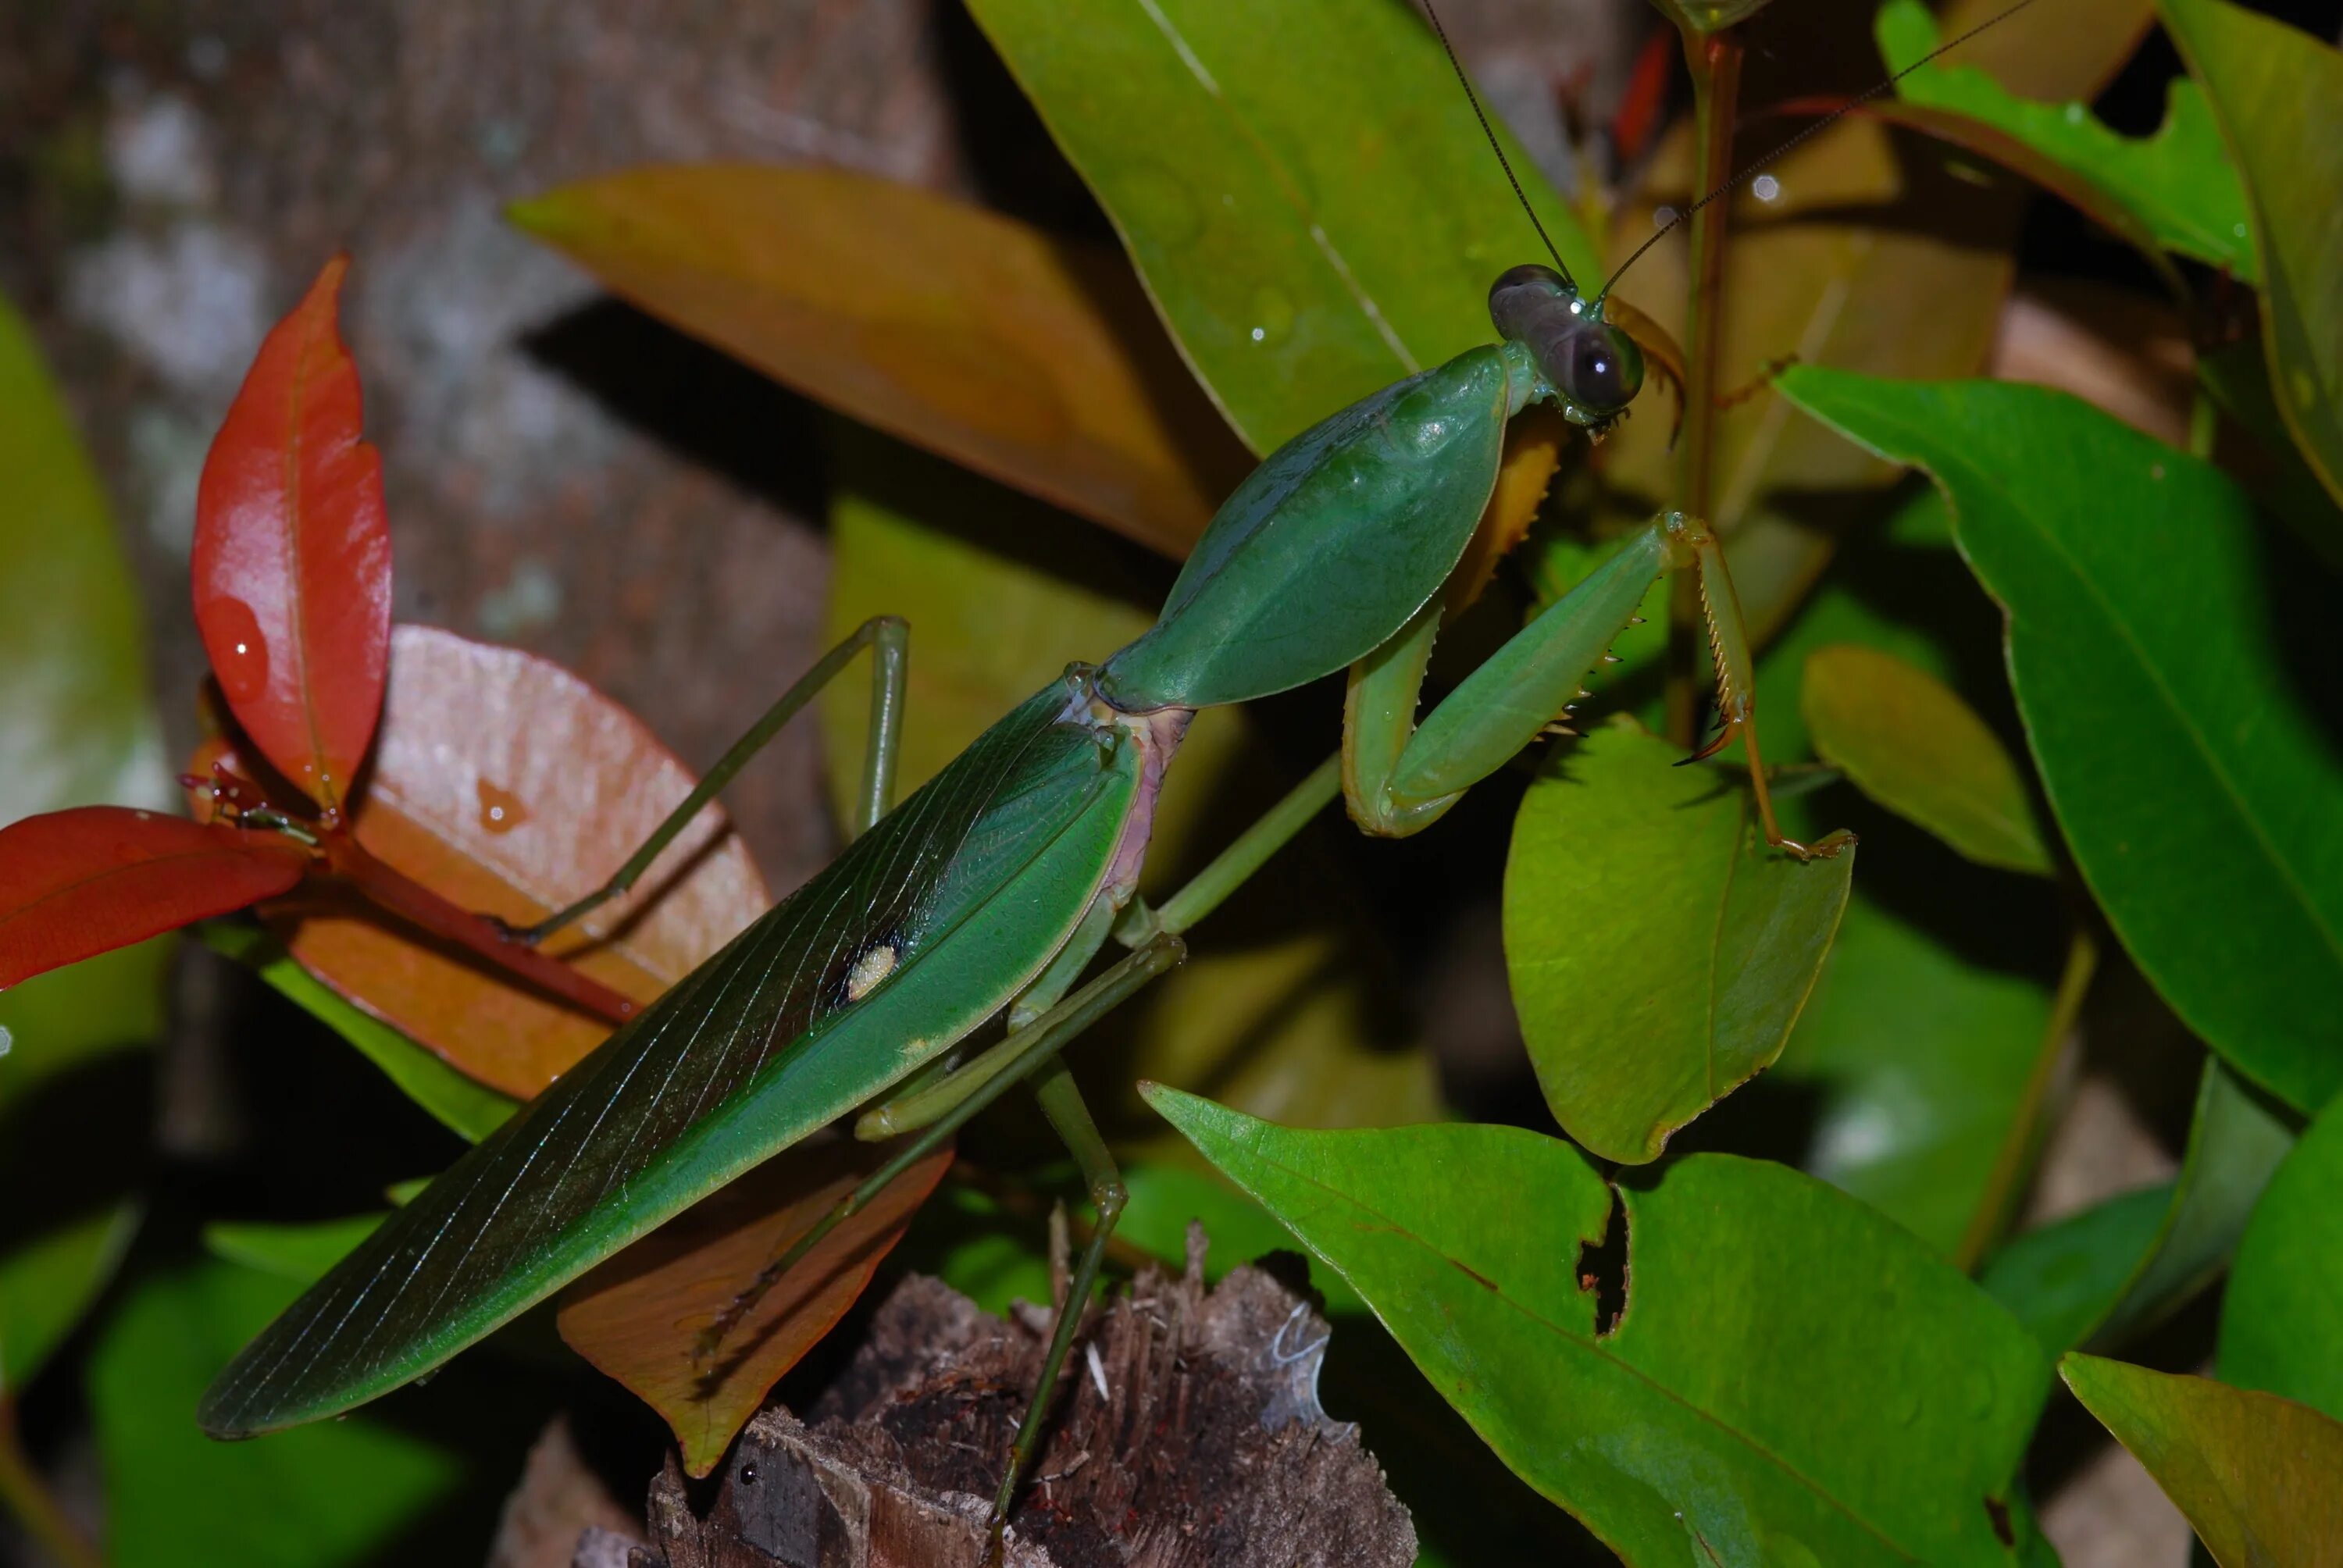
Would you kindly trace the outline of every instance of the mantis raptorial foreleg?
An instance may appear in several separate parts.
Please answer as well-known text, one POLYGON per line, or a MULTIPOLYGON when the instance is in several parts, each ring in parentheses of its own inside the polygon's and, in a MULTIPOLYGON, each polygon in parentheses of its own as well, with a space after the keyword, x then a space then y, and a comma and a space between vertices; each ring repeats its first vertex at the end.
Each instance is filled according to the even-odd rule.
POLYGON ((1437 819, 1470 786, 1496 770, 1556 720, 1580 692, 1580 682, 1630 622, 1654 580, 1670 570, 1691 568, 1696 575, 1715 664, 1721 733, 1695 757, 1712 756, 1737 735, 1744 739, 1753 789, 1767 841, 1800 858, 1834 855, 1851 839, 1836 833, 1808 846, 1784 836, 1775 819, 1755 729, 1754 666, 1740 610, 1719 545, 1705 526, 1679 513, 1667 513, 1628 538, 1618 551, 1471 673, 1419 726, 1414 716, 1442 608, 1435 598, 1391 640, 1353 668, 1346 700, 1342 782, 1353 817, 1366 832, 1393 837, 1410 835, 1437 819))
POLYGON ((900 742, 908 653, 909 624, 900 617, 883 616, 869 619, 812 665, 729 749, 604 885, 534 926, 514 931, 515 940, 536 944, 604 903, 627 892, 665 849, 763 747, 866 647, 872 650, 873 665, 869 733, 864 769, 849 831, 856 837, 874 825, 891 805, 900 742))

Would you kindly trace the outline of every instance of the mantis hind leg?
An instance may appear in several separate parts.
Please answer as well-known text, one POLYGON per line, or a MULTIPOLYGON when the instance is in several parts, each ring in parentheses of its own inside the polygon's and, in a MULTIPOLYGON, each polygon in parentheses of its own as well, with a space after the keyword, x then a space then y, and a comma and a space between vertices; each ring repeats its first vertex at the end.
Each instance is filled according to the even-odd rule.
POLYGON ((1059 1050, 1132 994, 1183 960, 1186 947, 1176 935, 1164 933, 1138 947, 1090 982, 1009 1036, 961 1070, 971 1085, 957 1095, 939 1095, 933 1103, 898 1102, 893 1129, 916 1133, 892 1159, 860 1184, 811 1228, 768 1262, 751 1282, 698 1338, 694 1359, 706 1363, 779 1281, 838 1224, 860 1211, 904 1171, 943 1144, 966 1122, 1011 1089, 1055 1062, 1059 1050), (922 1120, 914 1120, 919 1111, 932 1112, 922 1120))
POLYGON ((899 617, 884 616, 869 619, 809 668, 728 750, 609 879, 598 889, 533 926, 510 932, 515 940, 536 944, 606 902, 627 892, 673 840, 766 744, 867 646, 873 653, 870 735, 851 830, 856 837, 874 825, 891 805, 897 757, 899 753, 908 651, 909 624, 899 617))

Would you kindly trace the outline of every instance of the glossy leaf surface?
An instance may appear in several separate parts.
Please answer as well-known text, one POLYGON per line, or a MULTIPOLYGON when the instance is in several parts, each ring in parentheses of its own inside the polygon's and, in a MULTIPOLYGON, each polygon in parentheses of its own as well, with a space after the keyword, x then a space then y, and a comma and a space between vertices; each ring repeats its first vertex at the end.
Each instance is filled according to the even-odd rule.
POLYGON ((1747 793, 1714 770, 1676 767, 1678 750, 1622 721, 1554 759, 1533 787, 1516 819, 1504 882, 1504 941, 1516 1011, 1550 1109, 1572 1137, 1602 1157, 1634 1163, 1657 1158, 1670 1135, 1775 1059, 1806 1000, 1845 905, 1855 853, 1804 864, 1765 845, 1747 793))
POLYGON ((207 1393, 198 1419, 217 1435, 248 1434, 337 1414, 424 1373, 620 1248, 927 1062, 993 1013, 1067 939, 1103 878, 1137 786, 1134 746, 1103 749, 1087 729, 1059 724, 1067 692, 1056 685, 1035 695, 956 763, 678 987, 475 1147, 239 1354, 207 1393), (847 990, 853 964, 883 943, 897 955, 888 974, 860 998, 847 990))
POLYGON ((13 1402, 34 1379, 111 1278, 135 1232, 139 1214, 136 1203, 126 1201, 25 1238, 14 1238, 0 1256, 0 1402, 13 1402))
POLYGON ((1999 1174, 1998 1162, 2013 1121, 2023 1112, 2051 1007, 2047 990, 2036 978, 1983 959, 1865 895, 1860 877, 1812 997, 1772 1076, 1820 1090, 1805 1169, 1895 1218, 1948 1259, 1963 1254, 1999 1174))
POLYGON ((311 861, 307 850, 278 833, 206 824, 131 808, 90 805, 25 819, 0 829, 0 987, 285 892, 300 880, 311 861))
POLYGON ((2283 23, 2221 0, 2159 0, 2159 13, 2194 75, 2202 84, 2250 194, 2255 243, 2263 278, 2262 337, 2275 401, 2301 453, 2337 500, 2343 503, 2343 243, 2338 243, 2338 215, 2343 212, 2343 51, 2283 23))
POLYGON ((2343 1211, 2335 1200, 2343 1187, 2343 1101, 2322 1112, 2268 1180, 2241 1239, 2224 1298, 2217 1368, 2223 1381, 2293 1398, 2343 1421, 2343 1324, 2338 1324, 2337 1302, 2343 1300, 2343 1211))
POLYGON ((1806 658, 1801 706, 1817 753, 1881 804, 1933 832, 1968 858, 1982 864, 2038 875, 2051 874, 2052 860, 2034 819, 2032 800, 2014 760, 1973 709, 1950 687, 1893 656, 1849 643, 1818 648, 1806 658))
POLYGON ((185 1417, 224 1358, 291 1298, 297 1287, 284 1280, 208 1259, 143 1282, 122 1302, 92 1354, 91 1393, 107 1486, 109 1560, 123 1568, 336 1568, 375 1561, 423 1513, 463 1486, 465 1456, 400 1426, 360 1417, 257 1443, 226 1445, 211 1442, 185 1417))
MULTIPOLYGON (((2134 139, 2111 130, 2078 103, 2048 104, 2014 95, 1973 65, 1948 59, 1914 68, 1896 82, 1896 92, 1906 104, 1960 116, 2006 134, 2094 187, 2144 226, 2157 244, 2253 283, 2256 276, 2244 186, 2228 157, 2201 90, 2184 77, 2172 84, 2163 125, 2152 137, 2134 139)), ((1881 10, 1876 26, 1883 56, 1890 71, 1905 70, 1938 45, 1938 29, 1926 10, 1914 0, 1893 0, 1881 10)))
MULTIPOLYGON (((1535 243, 1431 31, 1403 6, 1305 0, 1264 11, 1202 0, 1071 7, 1053 0, 978 0, 971 11, 1115 226, 1190 365, 1249 446, 1261 454, 1376 389, 1493 338, 1485 297, 1499 273, 1534 257, 1535 243)), ((1507 148, 1543 223, 1583 281, 1595 276, 1597 250, 1511 140, 1507 148)))
POLYGON ((855 417, 1107 526, 1171 557, 1182 556, 1248 462, 1181 362, 1125 263, 1112 254, 926 191, 836 169, 719 165, 640 168, 561 187, 509 209, 514 222, 576 260, 631 302, 855 417))
POLYGON ((1580 1284, 1581 1247, 1602 1237, 1615 1194, 1568 1144, 1516 1128, 1463 1125, 1312 1133, 1264 1123, 1172 1090, 1154 1089, 1150 1101, 1355 1288, 1430 1380, 1513 1469, 1636 1564, 1740 1563, 2007 1563, 1988 1508, 2006 1496, 2048 1376, 2042 1355, 2012 1320, 1906 1232, 1826 1185, 1772 1163, 1713 1154, 1684 1157, 1616 1195, 1627 1231, 1626 1302, 1614 1325, 1598 1325, 1596 1294, 1580 1284))
MULTIPOLYGON (((691 776, 639 719, 560 666, 528 653, 475 642, 434 628, 397 628, 382 729, 353 821, 361 846, 458 905, 526 926, 590 890, 628 857, 694 782, 691 776)), ((478 1081, 512 1098, 527 1098, 579 1060, 608 1033, 608 1025, 351 901, 315 901, 271 924, 301 963, 337 991, 478 1081)), ((764 910, 769 900, 753 863, 714 806, 663 854, 628 896, 602 906, 543 946, 636 1001, 651 1001, 764 910)))
MULTIPOLYGON (((147 694, 140 607, 101 487, 31 337, 5 300, 0 300, 0 827, 42 811, 107 802, 162 809, 172 799, 158 726, 147 694)), ((0 1063, 0 1106, 11 1101, 32 1083, 92 1053, 144 1043, 161 1029, 160 980, 168 944, 157 942, 126 950, 18 986, 0 996, 0 1029, 14 1036, 14 1047, 0 1063)))
POLYGON ((840 1137, 809 1141, 764 1164, 588 1273, 567 1291, 557 1321, 562 1338, 581 1355, 651 1404, 675 1432, 688 1475, 703 1478, 714 1469, 773 1385, 850 1307, 952 1161, 949 1145, 889 1184, 870 1205, 842 1222, 782 1278, 733 1332, 720 1354, 703 1364, 695 1359, 697 1332, 713 1322, 763 1268, 897 1151, 840 1137))
POLYGON ((2177 1181, 2115 1198, 2058 1222, 2016 1237, 1986 1263, 1980 1281, 2054 1352, 2087 1346, 2115 1347, 2162 1320, 2213 1282, 2235 1248, 2265 1187, 2294 1142, 2292 1129, 2216 1060, 2207 1060, 2177 1181))
POLYGON ((328 809, 346 803, 381 709, 389 646, 391 558, 378 454, 361 436, 361 393, 357 369, 340 337, 336 317, 348 259, 338 256, 323 269, 304 300, 268 334, 213 444, 200 482, 192 567, 196 622, 222 691, 247 736, 283 776, 328 809))
POLYGON ((2118 1362, 2072 1353, 2060 1362, 2060 1373, 2078 1398, 2139 1461, 2187 1517, 2221 1568, 2325 1563, 2343 1535, 2343 1491, 2333 1481, 2343 1470, 2343 1425, 2303 1404, 2266 1393, 2243 1391, 2206 1378, 2165 1373, 2118 1362))
POLYGON ((2011 680, 2046 792, 2083 874, 2129 951, 2177 1011, 2245 1075, 2299 1107, 2321 1105, 2343 1081, 2343 1047, 2324 999, 2343 984, 2343 765, 2298 672, 2333 665, 2335 627, 2283 602, 2283 568, 2268 558, 2276 537, 2227 477, 2072 398, 2040 389, 1996 383, 1896 384, 1800 366, 1782 377, 1785 393, 1818 417, 1880 453, 1928 468, 1950 496, 1962 554, 2008 613, 2011 680))
POLYGON ((474 1143, 511 1115, 518 1101, 465 1075, 432 1052, 341 997, 302 968, 274 939, 251 925, 216 921, 201 928, 200 936, 212 950, 249 968, 275 990, 333 1030, 379 1068, 399 1089, 438 1121, 474 1143))

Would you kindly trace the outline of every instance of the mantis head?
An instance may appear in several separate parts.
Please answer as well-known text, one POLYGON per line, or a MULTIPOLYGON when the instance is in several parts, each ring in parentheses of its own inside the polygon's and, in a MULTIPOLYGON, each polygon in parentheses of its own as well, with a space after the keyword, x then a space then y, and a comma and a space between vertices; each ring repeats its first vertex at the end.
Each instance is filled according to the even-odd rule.
POLYGON ((1560 273, 1541 265, 1523 265, 1503 273, 1490 291, 1490 309, 1493 326, 1503 337, 1527 348, 1564 417, 1573 423, 1600 430, 1615 421, 1640 391, 1645 369, 1642 350, 1625 332, 1604 319, 1600 297, 1590 305, 1560 273))

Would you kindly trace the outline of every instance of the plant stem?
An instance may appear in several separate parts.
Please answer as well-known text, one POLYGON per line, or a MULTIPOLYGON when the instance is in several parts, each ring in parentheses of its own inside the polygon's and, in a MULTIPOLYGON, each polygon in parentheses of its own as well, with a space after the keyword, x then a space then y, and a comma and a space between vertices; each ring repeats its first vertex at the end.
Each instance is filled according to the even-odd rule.
POLYGON ((105 1568, 104 1559, 66 1513, 23 1452, 17 1432, 12 1402, 0 1394, 0 1507, 16 1518, 34 1540, 65 1568, 105 1568))
POLYGON ((2069 1053, 2069 1040, 2097 968, 2099 947, 2087 919, 2076 919, 2065 962, 2040 1047, 1982 1194, 1951 1260, 1959 1269, 1972 1271, 1987 1249, 2006 1231, 2036 1162, 2045 1136, 2043 1118, 2051 1090, 2069 1053))
POLYGON ((328 867, 372 901, 432 933, 458 944, 528 983, 613 1023, 625 1023, 639 1010, 639 1004, 559 959, 545 953, 511 936, 492 920, 465 910, 372 855, 347 830, 325 833, 321 842, 328 867))
MULTIPOLYGON (((1685 410, 1681 448, 1683 508, 1715 528, 1714 469, 1726 231, 1730 196, 1702 205, 1689 219, 1691 279, 1686 315, 1685 410)), ((1694 200, 1730 177, 1744 50, 1731 29, 1705 35, 1687 28, 1683 43, 1694 85, 1697 154, 1694 181, 1694 200)), ((1694 743, 1702 710, 1704 643, 1697 582, 1691 573, 1678 573, 1672 578, 1665 677, 1665 721, 1668 737, 1681 746, 1694 743)))

